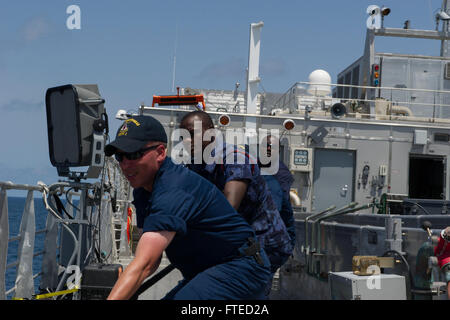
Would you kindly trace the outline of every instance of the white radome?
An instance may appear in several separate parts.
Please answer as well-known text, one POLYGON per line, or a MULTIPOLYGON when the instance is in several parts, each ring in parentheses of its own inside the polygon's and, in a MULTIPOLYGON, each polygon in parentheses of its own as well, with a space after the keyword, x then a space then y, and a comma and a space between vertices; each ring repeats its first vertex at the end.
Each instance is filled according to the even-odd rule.
POLYGON ((321 96, 325 96, 330 94, 331 92, 331 78, 330 74, 326 71, 321 69, 318 69, 314 71, 309 75, 308 81, 310 84, 307 90, 308 93, 312 95, 321 96))

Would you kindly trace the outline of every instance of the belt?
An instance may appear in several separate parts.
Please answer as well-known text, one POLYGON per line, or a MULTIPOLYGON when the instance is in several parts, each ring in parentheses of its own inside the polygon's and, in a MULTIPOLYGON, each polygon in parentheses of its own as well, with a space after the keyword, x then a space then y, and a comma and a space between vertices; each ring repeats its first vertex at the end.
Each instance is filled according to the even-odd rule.
POLYGON ((247 238, 248 242, 245 245, 240 248, 240 256, 253 256, 256 261, 259 265, 263 266, 264 264, 262 257, 260 253, 260 244, 252 237, 247 238))

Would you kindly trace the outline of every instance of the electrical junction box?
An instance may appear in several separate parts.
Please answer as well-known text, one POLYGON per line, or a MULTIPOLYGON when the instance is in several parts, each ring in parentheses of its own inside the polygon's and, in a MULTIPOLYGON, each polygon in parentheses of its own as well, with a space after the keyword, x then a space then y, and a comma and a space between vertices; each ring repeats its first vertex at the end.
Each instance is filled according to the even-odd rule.
POLYGON ((387 174, 387 166, 385 165, 380 165, 379 170, 379 176, 385 177, 387 174))
POLYGON ((425 130, 415 130, 414 133, 414 144, 421 145, 426 145, 427 143, 427 131, 425 130))
POLYGON ((313 148, 306 148, 301 146, 291 145, 291 149, 289 165, 289 169, 292 171, 308 172, 312 171, 313 152, 313 148))
POLYGON ((405 277, 393 274, 380 274, 369 276, 360 276, 356 275, 352 272, 329 272, 329 284, 331 299, 336 300, 406 300, 406 288, 405 277))

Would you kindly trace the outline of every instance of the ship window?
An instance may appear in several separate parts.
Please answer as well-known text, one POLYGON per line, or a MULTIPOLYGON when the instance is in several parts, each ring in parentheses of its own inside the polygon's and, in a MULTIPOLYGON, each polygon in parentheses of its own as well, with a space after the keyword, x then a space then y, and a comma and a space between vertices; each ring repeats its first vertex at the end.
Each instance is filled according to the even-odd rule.
MULTIPOLYGON (((358 86, 359 82, 359 65, 355 67, 352 72, 352 78, 351 82, 352 86, 358 86)), ((352 99, 357 99, 358 97, 358 88, 354 87, 352 87, 351 96, 352 99)))
POLYGON ((410 155, 409 180, 409 198, 422 199, 443 199, 444 194, 445 168, 445 157, 431 157, 420 155, 410 155))
POLYGON ((449 62, 445 64, 444 77, 444 79, 450 80, 450 62, 449 62))
MULTIPOLYGON (((344 81, 346 85, 351 85, 351 71, 349 71, 345 76, 345 81, 344 81)), ((344 87, 344 98, 350 98, 350 87, 346 87, 348 86, 344 87)))
MULTIPOLYGON (((337 91, 337 98, 342 98, 343 96, 343 88, 342 86, 338 86, 337 91)), ((345 78, 341 77, 339 78, 338 79, 338 85, 342 84, 344 83, 344 79, 345 78)))
POLYGON ((450 135, 445 133, 435 133, 434 136, 434 142, 449 142, 450 140, 450 135))

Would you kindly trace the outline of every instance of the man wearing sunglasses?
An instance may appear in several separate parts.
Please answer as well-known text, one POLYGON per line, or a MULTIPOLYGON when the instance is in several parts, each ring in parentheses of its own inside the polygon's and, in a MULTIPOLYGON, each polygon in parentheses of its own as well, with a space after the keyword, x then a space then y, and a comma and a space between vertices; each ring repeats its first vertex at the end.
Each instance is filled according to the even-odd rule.
POLYGON ((164 299, 180 299, 185 300, 208 299, 217 300, 260 299, 264 298, 264 289, 270 277, 268 257, 255 240, 255 233, 245 221, 231 206, 221 192, 209 182, 181 165, 174 164, 166 153, 167 136, 163 127, 157 120, 150 116, 137 116, 126 120, 117 132, 116 139, 105 147, 105 155, 110 156, 114 155, 120 165, 122 171, 134 189, 133 194, 137 217, 137 225, 143 232, 136 249, 135 257, 120 277, 109 295, 108 299, 130 299, 144 280, 157 270, 164 250, 171 263, 180 270, 184 278, 179 284, 166 295, 164 299))

